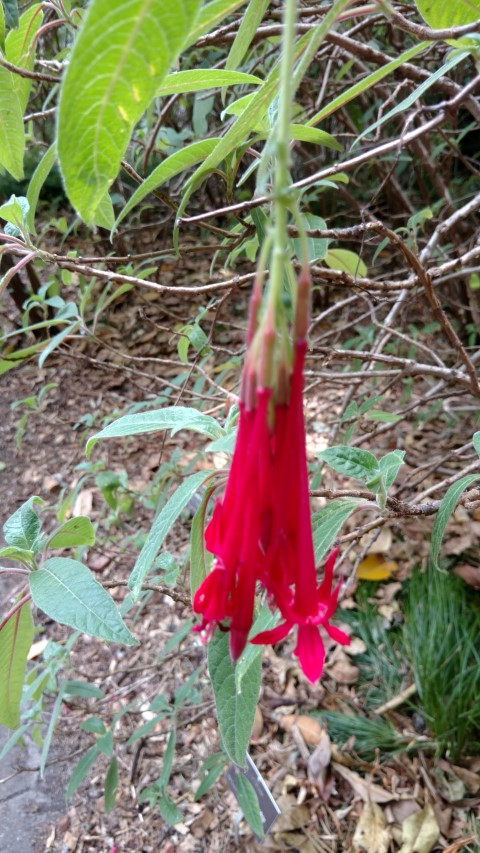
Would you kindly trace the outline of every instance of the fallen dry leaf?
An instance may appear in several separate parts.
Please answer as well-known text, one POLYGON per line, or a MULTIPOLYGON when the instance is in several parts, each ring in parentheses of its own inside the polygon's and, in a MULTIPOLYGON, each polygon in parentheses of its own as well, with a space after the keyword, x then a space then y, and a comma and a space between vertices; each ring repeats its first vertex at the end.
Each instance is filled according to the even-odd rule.
POLYGON ((462 781, 468 789, 470 793, 475 794, 480 790, 480 776, 476 773, 469 769, 454 765, 452 765, 452 769, 457 777, 462 780, 462 781))
POLYGON ((454 573, 462 579, 467 584, 476 589, 480 589, 480 567, 476 567, 466 564, 457 566, 454 569, 454 573))
POLYGON ((362 813, 357 825, 353 838, 353 846, 355 851, 366 851, 366 853, 388 853, 391 835, 386 823, 385 815, 377 804, 369 801, 367 801, 364 806, 362 813))
POLYGON ((385 803, 399 798, 397 796, 377 785, 366 780, 357 773, 338 763, 334 762, 332 766, 336 772, 344 778, 351 786, 356 796, 360 797, 364 802, 381 803, 385 803))
POLYGON ((326 730, 323 730, 320 742, 308 759, 308 775, 310 782, 316 786, 322 799, 326 802, 331 794, 332 784, 332 779, 330 771, 330 765, 332 753, 330 739, 326 730))
POLYGON ((360 541, 360 547, 368 545, 368 554, 388 554, 391 550, 393 538, 391 527, 384 527, 380 532, 373 543, 368 544, 368 538, 369 534, 366 534, 360 541))
POLYGON ((348 685, 356 683, 359 677, 359 669, 351 663, 347 655, 343 650, 339 650, 336 654, 334 662, 329 666, 327 667, 328 673, 338 684, 343 684, 348 685))
POLYGON ((349 645, 345 647, 345 652, 350 656, 354 656, 366 653, 367 648, 366 645, 362 639, 358 637, 352 637, 349 645))
POLYGON ((263 732, 264 725, 263 716, 262 712, 259 706, 256 706, 254 720, 251 735, 252 740, 258 740, 261 736, 263 732))
POLYGON ((423 809, 405 820, 402 825, 402 846, 399 853, 429 853, 432 849, 439 837, 440 830, 432 807, 428 802, 423 809))
POLYGON ((398 563, 391 561, 386 561, 382 555, 378 553, 369 553, 359 565, 357 571, 357 577, 362 580, 371 581, 379 581, 389 579, 394 571, 398 568, 398 563))
POLYGON ((314 745, 318 745, 321 741, 324 730, 320 722, 312 717, 301 715, 290 714, 282 716, 280 720, 280 725, 285 731, 290 732, 293 726, 296 725, 307 744, 314 745))
POLYGON ((86 515, 89 516, 92 510, 93 504, 93 492, 89 489, 82 489, 78 494, 75 500, 72 510, 72 516, 77 517, 86 515))

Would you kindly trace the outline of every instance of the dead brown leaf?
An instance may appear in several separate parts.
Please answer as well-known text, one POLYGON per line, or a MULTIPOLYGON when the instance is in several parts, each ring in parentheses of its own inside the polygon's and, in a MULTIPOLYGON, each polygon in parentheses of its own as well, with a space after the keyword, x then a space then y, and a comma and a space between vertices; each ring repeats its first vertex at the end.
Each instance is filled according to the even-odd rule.
POLYGON ((455 574, 461 578, 466 583, 470 586, 476 589, 480 589, 480 567, 474 567, 468 564, 455 566, 454 570, 455 574))
POLYGON ((353 837, 353 846, 355 851, 366 851, 366 853, 388 853, 391 835, 386 823, 385 815, 379 806, 371 801, 367 801, 364 806, 353 837))
POLYGON ((344 778, 349 783, 357 797, 361 798, 364 802, 381 803, 385 803, 399 798, 397 796, 377 785, 366 780, 357 773, 338 763, 334 762, 332 766, 336 772, 344 778))
POLYGON ((282 716, 280 720, 280 724, 283 729, 289 733, 292 729, 293 725, 296 725, 307 744, 314 745, 318 745, 321 741, 324 730, 320 722, 312 717, 301 715, 290 714, 282 716))
POLYGON ((336 654, 334 662, 328 667, 328 674, 339 684, 351 685, 357 682, 359 675, 359 669, 353 665, 343 650, 339 650, 336 654))
POLYGON ((432 849, 439 837, 440 832, 433 808, 428 802, 423 809, 405 820, 402 825, 402 846, 399 853, 429 853, 432 849))
POLYGON ((310 782, 316 786, 322 799, 326 802, 329 798, 332 788, 332 777, 330 771, 330 765, 332 753, 330 739, 326 730, 323 730, 320 742, 308 759, 308 775, 310 782))

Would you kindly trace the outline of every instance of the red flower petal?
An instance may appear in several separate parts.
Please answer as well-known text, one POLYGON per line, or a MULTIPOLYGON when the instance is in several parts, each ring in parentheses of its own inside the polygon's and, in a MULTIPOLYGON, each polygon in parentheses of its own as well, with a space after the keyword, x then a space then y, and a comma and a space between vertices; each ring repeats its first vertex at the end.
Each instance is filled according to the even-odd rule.
POLYGON ((298 628, 298 636, 297 645, 294 652, 298 657, 301 668, 308 679, 313 683, 319 679, 323 671, 325 656, 325 651, 318 627, 311 625, 300 625, 298 628))
POLYGON ((257 644, 274 645, 287 637, 292 627, 292 623, 287 621, 282 623, 273 629, 261 632, 249 640, 253 644, 257 644))

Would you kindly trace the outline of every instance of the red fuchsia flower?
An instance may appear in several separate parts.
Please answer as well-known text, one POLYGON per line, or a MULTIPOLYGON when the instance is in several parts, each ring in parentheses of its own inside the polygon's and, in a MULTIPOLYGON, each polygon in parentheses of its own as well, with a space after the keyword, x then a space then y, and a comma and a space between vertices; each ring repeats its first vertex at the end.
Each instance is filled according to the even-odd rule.
POLYGON ((279 353, 275 352, 276 334, 271 315, 260 330, 255 331, 259 304, 258 291, 254 291, 250 312, 247 355, 243 374, 238 435, 224 497, 217 500, 211 520, 205 532, 206 547, 215 557, 213 568, 194 596, 193 610, 203 617, 197 629, 209 638, 217 626, 230 632, 230 653, 234 661, 240 656, 247 642, 253 619, 256 585, 264 589, 273 608, 278 608, 284 620, 277 628, 258 634, 251 642, 273 644, 283 639, 297 625, 297 642, 295 653, 306 676, 313 682, 319 678, 323 670, 325 652, 319 629, 320 625, 337 643, 348 644, 349 637, 329 623, 337 604, 339 587, 332 591, 334 565, 338 550, 327 559, 323 582, 317 586, 310 508, 303 408, 303 374, 306 351, 306 330, 308 317, 309 278, 300 276, 294 330, 293 365, 289 368, 285 340, 279 353), (269 383, 276 358, 276 381, 269 383))

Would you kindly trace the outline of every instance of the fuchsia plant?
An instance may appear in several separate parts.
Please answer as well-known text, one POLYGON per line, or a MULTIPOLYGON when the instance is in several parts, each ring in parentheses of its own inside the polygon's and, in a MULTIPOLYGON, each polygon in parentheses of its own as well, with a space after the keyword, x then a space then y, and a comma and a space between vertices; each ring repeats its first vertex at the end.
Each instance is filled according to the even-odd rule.
POLYGON ((292 345, 286 332, 285 320, 280 316, 279 331, 272 297, 268 299, 264 317, 259 319, 261 300, 259 276, 251 301, 247 353, 242 379, 238 436, 223 499, 217 499, 213 514, 205 533, 206 548, 216 556, 212 570, 197 591, 194 600, 194 610, 203 617, 198 628, 208 638, 219 627, 230 631, 230 653, 234 662, 244 650, 252 625, 257 585, 265 591, 272 609, 278 608, 284 621, 274 629, 257 634, 250 642, 273 644, 283 639, 297 625, 297 642, 295 653, 307 678, 314 683, 321 675, 325 656, 319 625, 338 643, 349 644, 349 637, 328 622, 336 609, 339 587, 332 590, 334 564, 338 551, 332 551, 326 562, 323 582, 317 586, 310 508, 303 408, 303 379, 310 294, 310 277, 305 267, 298 281, 292 345))

